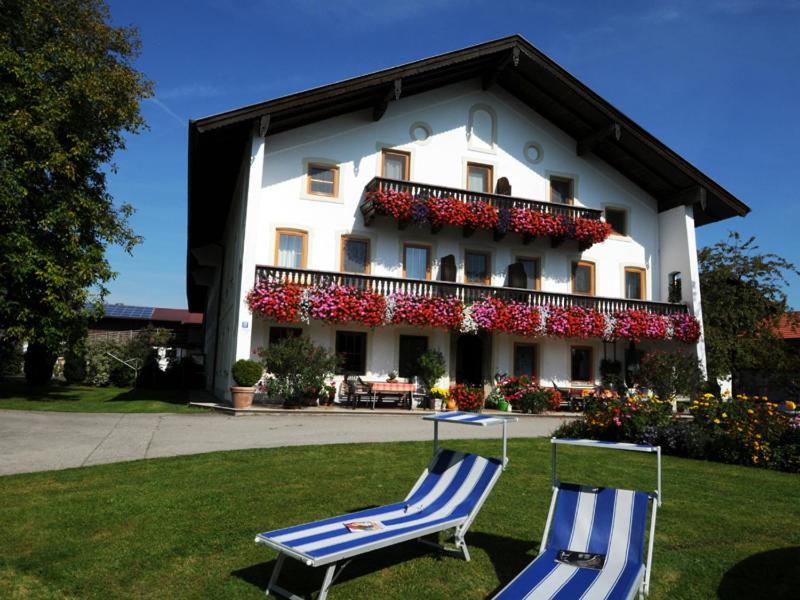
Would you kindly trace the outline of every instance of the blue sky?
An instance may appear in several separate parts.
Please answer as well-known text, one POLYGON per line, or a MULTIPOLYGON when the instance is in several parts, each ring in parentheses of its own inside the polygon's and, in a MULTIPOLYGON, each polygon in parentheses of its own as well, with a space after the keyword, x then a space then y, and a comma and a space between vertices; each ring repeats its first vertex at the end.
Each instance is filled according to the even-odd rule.
MULTIPOLYGON (((744 219, 733 219, 698 229, 698 246, 722 240, 731 229, 757 238, 763 251, 775 252, 800 265, 800 194, 796 179, 800 171, 800 0, 765 0, 629 2, 502 2, 498 0, 404 0, 397 2, 346 0, 136 0, 110 1, 114 23, 139 27, 143 51, 135 65, 156 83, 156 95, 142 105, 150 130, 128 139, 127 149, 116 157, 118 172, 110 177, 110 190, 118 202, 127 201, 138 209, 131 223, 144 240, 131 257, 114 248, 108 254, 118 277, 110 286, 110 302, 185 308, 186 202, 187 121, 515 33, 520 34, 617 107, 752 207, 753 212, 744 219)), ((800 278, 790 279, 790 305, 800 309, 800 278)))

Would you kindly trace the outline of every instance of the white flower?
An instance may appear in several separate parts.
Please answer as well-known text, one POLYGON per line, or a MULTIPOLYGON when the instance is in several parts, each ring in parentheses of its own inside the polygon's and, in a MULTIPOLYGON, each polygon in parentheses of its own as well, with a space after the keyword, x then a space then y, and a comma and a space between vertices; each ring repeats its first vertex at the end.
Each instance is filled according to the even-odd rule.
POLYGON ((547 332, 547 322, 549 315, 549 306, 541 306, 539 312, 540 317, 539 330, 539 335, 544 336, 547 332))
POLYGON ((310 324, 311 301, 311 288, 304 288, 301 292, 298 312, 300 321, 307 324, 310 324))
POLYGON ((385 324, 391 324, 393 320, 394 315, 396 306, 396 300, 394 294, 390 294, 386 299, 386 306, 383 319, 385 324))
POLYGON ((614 333, 616 322, 616 318, 612 315, 604 312, 604 317, 605 321, 604 326, 604 339, 609 341, 614 339, 614 333))
POLYGON ((668 317, 662 316, 666 324, 666 330, 665 339, 672 339, 674 335, 674 325, 672 320, 668 317))
POLYGON ((465 307, 463 314, 463 318, 462 322, 460 326, 460 330, 465 333, 472 333, 477 332, 478 328, 474 319, 471 312, 472 308, 472 305, 465 307))

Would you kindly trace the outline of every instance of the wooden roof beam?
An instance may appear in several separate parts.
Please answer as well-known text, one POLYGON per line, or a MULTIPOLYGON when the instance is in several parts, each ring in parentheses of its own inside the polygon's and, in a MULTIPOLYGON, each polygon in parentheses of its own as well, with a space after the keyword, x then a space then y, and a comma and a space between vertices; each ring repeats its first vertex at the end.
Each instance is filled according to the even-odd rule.
POLYGON ((389 103, 393 100, 399 100, 402 89, 402 79, 399 78, 394 80, 392 84, 384 95, 377 104, 373 107, 373 121, 377 121, 381 119, 387 110, 389 103))
POLYGON ((681 190, 675 193, 670 199, 670 203, 675 206, 682 205, 690 205, 694 206, 699 204, 701 208, 704 212, 707 208, 707 190, 704 186, 696 185, 681 190))
POLYGON ((503 70, 504 71, 511 62, 515 68, 519 65, 520 47, 515 45, 510 52, 503 57, 495 66, 484 74, 482 78, 482 89, 485 91, 491 88, 503 70))
POLYGON ((615 122, 593 133, 578 141, 576 145, 576 154, 579 156, 584 156, 593 150, 596 145, 609 137, 618 142, 621 138, 622 129, 619 123, 615 122))

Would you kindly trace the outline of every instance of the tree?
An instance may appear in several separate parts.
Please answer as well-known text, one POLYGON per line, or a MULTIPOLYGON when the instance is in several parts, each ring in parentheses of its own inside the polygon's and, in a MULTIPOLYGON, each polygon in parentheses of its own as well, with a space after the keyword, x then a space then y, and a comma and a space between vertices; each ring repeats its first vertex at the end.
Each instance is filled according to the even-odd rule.
POLYGON ((753 236, 744 241, 739 234, 734 232, 725 240, 698 252, 705 341, 709 376, 711 380, 737 374, 746 369, 761 369, 776 371, 788 368, 793 359, 782 339, 777 336, 775 327, 787 308, 787 297, 784 289, 787 283, 787 275, 800 273, 792 263, 773 253, 761 254, 753 236))
POLYGON ((140 132, 145 125, 140 112, 140 102, 152 94, 152 85, 131 65, 140 50, 136 29, 111 27, 109 11, 102 0, 3 0, 0 4, 0 337, 13 341, 25 339, 55 350, 62 341, 81 336, 89 303, 98 308, 107 292, 106 284, 115 276, 105 255, 106 245, 121 245, 129 254, 139 241, 127 222, 134 209, 126 203, 116 207, 107 189, 106 173, 116 151, 125 148, 124 135, 140 132))

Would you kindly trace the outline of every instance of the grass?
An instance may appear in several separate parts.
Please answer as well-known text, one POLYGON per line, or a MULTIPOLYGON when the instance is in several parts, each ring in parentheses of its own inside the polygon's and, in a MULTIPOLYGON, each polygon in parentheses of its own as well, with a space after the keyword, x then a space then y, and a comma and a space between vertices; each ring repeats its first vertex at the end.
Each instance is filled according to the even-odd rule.
MULTIPOLYGON (((430 443, 391 443, 238 451, 142 461, 0 478, 3 502, 0 506, 0 598, 261 598, 277 554, 252 542, 255 533, 402 498, 428 462, 430 443)), ((800 570, 800 531, 795 510, 800 484, 796 475, 668 457, 664 458, 664 503, 659 513, 651 599, 795 598, 795 576, 800 570)), ((368 554, 352 563, 331 590, 332 599, 403 598, 487 598, 533 559, 544 524, 549 501, 549 446, 547 440, 510 440, 510 464, 466 537, 473 557, 470 563, 436 554, 414 542, 368 554)), ((559 466, 562 477, 582 482, 653 489, 655 470, 649 456, 609 456, 585 449, 565 448, 559 466)), ((319 587, 322 573, 289 560, 281 580, 292 590, 306 594, 319 587)), ((459 441, 448 445, 485 453, 497 453, 495 441, 459 441)))
POLYGON ((203 410, 188 406, 188 393, 184 390, 138 389, 110 387, 98 388, 94 387, 54 383, 47 386, 37 387, 30 387, 22 379, 2 379, 0 383, 0 409, 82 412, 124 413, 141 412, 197 412, 203 410))

